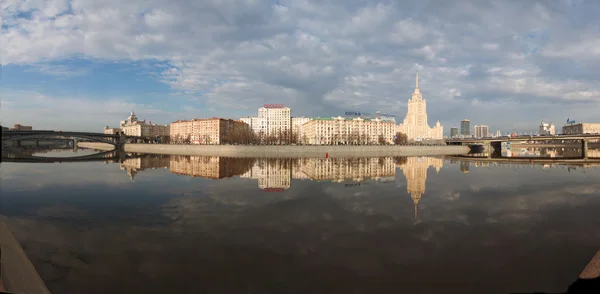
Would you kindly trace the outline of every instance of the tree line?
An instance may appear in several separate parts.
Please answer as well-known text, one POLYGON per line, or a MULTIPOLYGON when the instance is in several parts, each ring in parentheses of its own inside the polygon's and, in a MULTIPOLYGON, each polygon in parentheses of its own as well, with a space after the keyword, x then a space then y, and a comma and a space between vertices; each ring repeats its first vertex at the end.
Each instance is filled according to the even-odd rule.
MULTIPOLYGON (((206 134, 200 136, 194 140, 191 134, 183 135, 179 134, 170 137, 170 144, 221 144, 248 145, 304 145, 309 144, 309 138, 304 134, 301 138, 296 132, 289 130, 282 130, 268 134, 262 132, 256 133, 248 128, 231 128, 225 129, 220 138, 220 142, 206 134)), ((333 136, 325 141, 324 137, 321 141, 317 138, 318 143, 326 145, 387 145, 389 144, 383 135, 379 135, 376 141, 370 140, 369 136, 357 132, 349 134, 341 134, 333 136)), ((406 134, 397 131, 393 140, 393 144, 402 145, 408 143, 408 138, 406 134)))

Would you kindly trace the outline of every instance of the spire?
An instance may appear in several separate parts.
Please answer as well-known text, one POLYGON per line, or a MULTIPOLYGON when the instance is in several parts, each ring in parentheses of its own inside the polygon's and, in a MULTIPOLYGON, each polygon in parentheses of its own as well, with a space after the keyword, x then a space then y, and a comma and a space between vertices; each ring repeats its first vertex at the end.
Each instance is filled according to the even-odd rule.
POLYGON ((418 218, 418 203, 414 203, 414 216, 415 222, 418 218))
POLYGON ((420 88, 419 87, 419 81, 418 72, 417 70, 416 77, 416 89, 420 88))

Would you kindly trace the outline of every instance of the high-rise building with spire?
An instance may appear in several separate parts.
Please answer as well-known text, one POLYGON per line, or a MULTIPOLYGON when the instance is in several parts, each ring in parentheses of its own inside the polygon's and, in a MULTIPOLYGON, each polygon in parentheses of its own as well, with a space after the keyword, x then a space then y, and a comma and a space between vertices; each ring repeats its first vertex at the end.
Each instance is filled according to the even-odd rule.
POLYGON ((426 102, 421 93, 419 87, 418 71, 416 77, 416 86, 411 98, 408 102, 408 111, 403 123, 396 126, 396 131, 406 134, 409 140, 418 141, 425 139, 434 139, 438 140, 443 139, 443 128, 438 120, 436 124, 433 128, 429 128, 426 107, 426 102))

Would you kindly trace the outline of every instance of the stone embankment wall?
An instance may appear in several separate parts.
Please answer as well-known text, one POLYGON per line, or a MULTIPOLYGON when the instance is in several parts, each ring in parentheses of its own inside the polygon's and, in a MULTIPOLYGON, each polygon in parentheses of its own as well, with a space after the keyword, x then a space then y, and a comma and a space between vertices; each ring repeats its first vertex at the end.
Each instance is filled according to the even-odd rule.
POLYGON ((252 157, 275 158, 315 158, 328 156, 331 157, 369 157, 392 156, 426 156, 467 154, 469 151, 469 146, 288 146, 256 146, 212 145, 180 145, 158 144, 125 144, 125 152, 182 155, 216 156, 229 157, 252 157))
POLYGON ((93 142, 78 142, 78 147, 84 148, 95 149, 105 151, 110 151, 114 150, 114 146, 110 144, 105 143, 93 142))

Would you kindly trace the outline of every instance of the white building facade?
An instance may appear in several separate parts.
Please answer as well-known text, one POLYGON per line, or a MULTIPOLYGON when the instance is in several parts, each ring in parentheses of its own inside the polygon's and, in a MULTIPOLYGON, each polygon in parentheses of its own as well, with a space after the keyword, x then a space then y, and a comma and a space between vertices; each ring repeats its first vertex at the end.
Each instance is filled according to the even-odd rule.
POLYGON ((303 130, 302 126, 311 120, 311 118, 303 117, 292 117, 291 119, 292 131, 292 135, 296 137, 296 142, 301 143, 302 141, 303 134, 303 130))
POLYGON ((409 140, 414 141, 420 141, 424 139, 440 140, 443 139, 443 128, 438 120, 436 124, 433 128, 429 128, 426 107, 426 100, 423 98, 419 88, 418 73, 416 74, 416 86, 411 98, 408 102, 408 112, 402 124, 396 126, 396 132, 400 132, 406 134, 409 140))
POLYGON ((542 135, 556 135, 555 126, 553 123, 546 123, 542 121, 539 127, 539 134, 542 135))
POLYGON ((477 138, 484 138, 489 137, 489 127, 486 125, 478 125, 474 126, 474 136, 477 138))
POLYGON ((262 134, 266 136, 271 135, 279 135, 289 133, 291 132, 291 112, 290 108, 286 107, 282 104, 265 104, 264 106, 258 109, 258 117, 248 117, 240 118, 241 121, 247 123, 256 134, 262 134))

